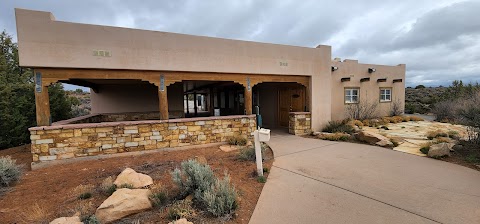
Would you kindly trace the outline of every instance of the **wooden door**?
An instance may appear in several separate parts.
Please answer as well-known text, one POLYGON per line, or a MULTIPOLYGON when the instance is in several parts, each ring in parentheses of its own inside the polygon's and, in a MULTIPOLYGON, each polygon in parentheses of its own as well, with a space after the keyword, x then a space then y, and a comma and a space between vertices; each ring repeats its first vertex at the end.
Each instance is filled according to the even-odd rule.
POLYGON ((279 126, 285 127, 289 127, 289 112, 300 112, 304 111, 305 105, 305 90, 303 86, 289 86, 291 87, 280 88, 278 93, 279 117, 278 115, 279 121, 279 126))

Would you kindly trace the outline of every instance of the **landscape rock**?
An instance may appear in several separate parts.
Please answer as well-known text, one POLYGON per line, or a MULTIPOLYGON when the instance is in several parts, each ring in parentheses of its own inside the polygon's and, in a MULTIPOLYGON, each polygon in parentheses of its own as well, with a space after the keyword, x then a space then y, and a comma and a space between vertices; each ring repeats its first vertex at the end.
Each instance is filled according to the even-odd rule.
POLYGON ((193 222, 189 222, 187 219, 183 218, 178 220, 176 220, 168 223, 171 224, 193 224, 193 222))
POLYGON ((354 136, 359 140, 368 143, 373 145, 373 144, 384 147, 389 147, 393 146, 393 144, 390 140, 390 139, 382 135, 375 133, 367 131, 360 131, 354 136))
POLYGON ((207 164, 207 159, 203 156, 195 156, 195 160, 199 163, 205 165, 207 164))
POLYGON ((149 189, 135 189, 121 188, 116 191, 101 204, 97 209, 95 215, 101 223, 109 223, 120 219, 129 215, 135 214, 152 208, 152 205, 149 199, 151 192, 149 189))
POLYGON ((49 223, 51 224, 83 224, 83 222, 81 222, 81 220, 79 216, 75 215, 76 216, 68 217, 62 217, 55 219, 54 220, 49 223))
POLYGON ((120 186, 125 184, 129 184, 133 186, 133 188, 142 188, 153 184, 153 179, 149 176, 145 174, 138 173, 132 169, 131 168, 127 168, 121 172, 116 179, 114 183, 116 186, 120 186))
POLYGON ((222 150, 224 152, 228 152, 238 150, 237 146, 233 145, 222 145, 220 146, 220 150, 222 150))
POLYGON ((448 143, 441 143, 437 144, 431 145, 427 155, 428 155, 428 157, 436 158, 446 156, 450 156, 450 147, 448 143))

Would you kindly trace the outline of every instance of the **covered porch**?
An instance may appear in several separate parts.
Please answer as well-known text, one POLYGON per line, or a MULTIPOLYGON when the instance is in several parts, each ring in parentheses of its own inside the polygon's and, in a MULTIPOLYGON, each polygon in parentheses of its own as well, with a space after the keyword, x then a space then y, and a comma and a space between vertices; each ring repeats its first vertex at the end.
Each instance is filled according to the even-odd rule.
POLYGON ((303 76, 274 75, 231 74, 180 72, 139 71, 121 70, 64 69, 43 69, 35 69, 37 127, 30 128, 34 162, 114 153, 203 144, 224 142, 231 136, 242 136, 251 140, 251 134, 257 127, 256 117, 253 108, 261 107, 260 114, 264 114, 266 127, 290 127, 290 112, 304 112, 310 109, 309 90, 309 77, 303 76), (59 82, 91 87, 92 114, 85 116, 62 121, 52 121, 50 114, 48 85, 59 82))

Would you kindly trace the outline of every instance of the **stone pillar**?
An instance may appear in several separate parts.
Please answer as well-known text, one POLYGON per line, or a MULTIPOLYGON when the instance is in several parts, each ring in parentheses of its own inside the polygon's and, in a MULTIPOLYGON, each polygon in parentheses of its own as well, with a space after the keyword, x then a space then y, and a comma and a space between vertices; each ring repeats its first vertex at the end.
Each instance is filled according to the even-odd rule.
POLYGON ((167 88, 165 86, 162 90, 162 87, 159 87, 159 93, 158 91, 159 101, 159 105, 160 119, 163 120, 167 120, 169 119, 168 106, 167 92, 167 88))
POLYGON ((251 115, 252 113, 252 92, 250 87, 250 91, 246 86, 245 88, 244 95, 244 99, 245 109, 246 115, 251 115))
POLYGON ((51 120, 50 109, 49 100, 48 87, 43 85, 41 73, 37 72, 35 75, 35 94, 36 112, 36 116, 37 126, 50 126, 51 124, 51 120))

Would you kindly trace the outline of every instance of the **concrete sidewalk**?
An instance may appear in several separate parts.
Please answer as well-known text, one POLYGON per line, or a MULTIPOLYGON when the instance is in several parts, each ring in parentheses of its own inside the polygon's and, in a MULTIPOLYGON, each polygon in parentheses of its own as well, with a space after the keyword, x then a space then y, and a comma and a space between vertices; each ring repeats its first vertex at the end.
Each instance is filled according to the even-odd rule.
POLYGON ((275 133, 269 143, 275 154, 275 160, 270 174, 251 219, 249 223, 419 223, 480 223, 480 172, 468 168, 437 160, 415 156, 383 148, 359 144, 332 142, 275 133))

